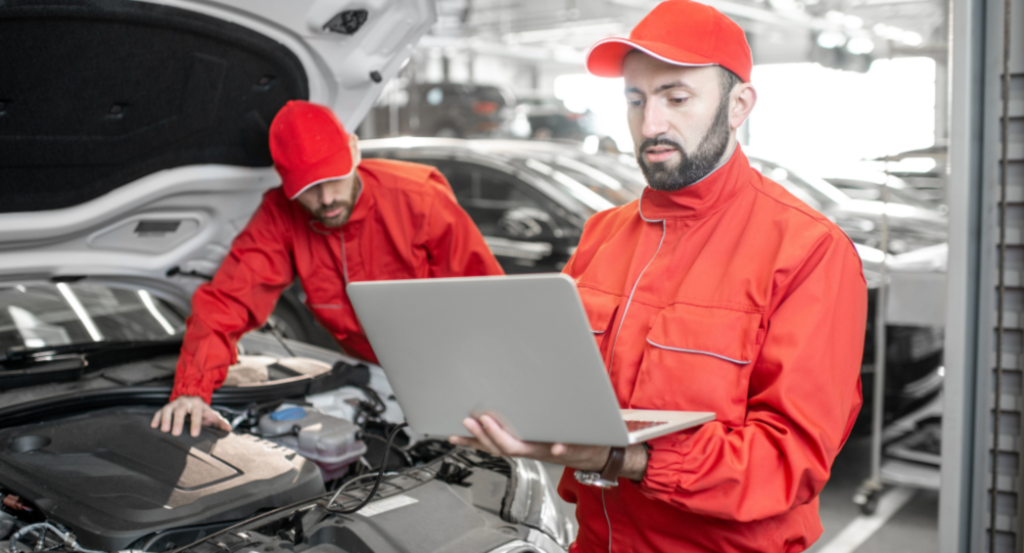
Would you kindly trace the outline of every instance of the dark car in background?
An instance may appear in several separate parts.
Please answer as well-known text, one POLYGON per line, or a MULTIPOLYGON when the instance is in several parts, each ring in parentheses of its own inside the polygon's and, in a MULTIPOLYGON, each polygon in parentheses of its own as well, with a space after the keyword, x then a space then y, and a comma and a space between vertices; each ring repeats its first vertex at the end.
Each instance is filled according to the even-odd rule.
POLYGON ((511 91, 504 87, 478 84, 445 83, 412 83, 384 94, 368 118, 363 122, 359 132, 360 136, 413 136, 461 138, 495 137, 512 136, 514 132, 513 125, 516 120, 516 100, 511 91))
MULTIPOLYGON (((647 185, 633 156, 587 153, 578 145, 538 141, 494 140, 459 140, 403 137, 360 142, 364 156, 406 160, 435 166, 447 177, 461 205, 473 219, 507 274, 561 271, 579 242, 585 221, 596 212, 638 199, 647 185)), ((837 223, 855 243, 862 260, 869 289, 869 316, 862 373, 866 406, 872 399, 874 364, 874 326, 881 252, 878 248, 877 228, 883 212, 889 214, 891 230, 889 270, 915 278, 920 270, 930 274, 944 269, 945 218, 939 211, 851 198, 825 181, 808 176, 748 153, 752 166, 837 223)), ((887 325, 886 421, 891 421, 936 397, 942 386, 942 329, 934 325, 887 325)), ((870 409, 864 408, 858 420, 857 432, 869 430, 870 409)))
POLYGON ((589 111, 579 112, 568 109, 563 101, 553 96, 538 94, 521 94, 517 97, 519 102, 517 109, 524 113, 530 125, 530 137, 539 140, 567 140, 581 142, 588 136, 596 134, 593 127, 593 116, 589 111))

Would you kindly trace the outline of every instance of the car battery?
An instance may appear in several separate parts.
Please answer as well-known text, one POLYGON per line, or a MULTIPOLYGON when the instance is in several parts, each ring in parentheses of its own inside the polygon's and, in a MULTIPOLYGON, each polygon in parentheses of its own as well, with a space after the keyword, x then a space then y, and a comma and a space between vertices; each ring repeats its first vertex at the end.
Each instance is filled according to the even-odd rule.
POLYGON ((308 407, 285 407, 263 416, 260 420, 259 427, 263 438, 294 450, 304 457, 316 463, 319 467, 325 481, 333 480, 345 474, 350 464, 366 453, 367 449, 365 443, 358 439, 360 428, 351 422, 340 418, 330 416, 308 407))

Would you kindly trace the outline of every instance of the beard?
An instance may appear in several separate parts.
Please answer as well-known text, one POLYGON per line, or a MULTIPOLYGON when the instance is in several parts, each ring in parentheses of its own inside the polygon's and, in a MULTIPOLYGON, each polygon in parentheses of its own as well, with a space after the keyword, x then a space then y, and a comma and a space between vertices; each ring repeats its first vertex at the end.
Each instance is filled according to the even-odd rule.
POLYGON ((717 167, 729 144, 730 130, 728 122, 729 95, 725 95, 716 112, 714 119, 692 155, 688 155, 681 144, 664 136, 659 136, 645 140, 637 150, 637 160, 650 187, 655 190, 671 192, 687 187, 703 179, 717 167), (678 163, 671 165, 665 162, 647 162, 643 154, 649 147, 666 146, 674 148, 679 152, 681 158, 678 163))
POLYGON ((361 182, 357 179, 352 187, 351 192, 348 199, 339 199, 327 205, 322 205, 314 210, 302 203, 302 207, 317 221, 323 226, 327 228, 337 228, 347 223, 351 216, 354 204, 361 188, 361 182), (331 218, 326 215, 337 210, 341 208, 341 212, 331 218))

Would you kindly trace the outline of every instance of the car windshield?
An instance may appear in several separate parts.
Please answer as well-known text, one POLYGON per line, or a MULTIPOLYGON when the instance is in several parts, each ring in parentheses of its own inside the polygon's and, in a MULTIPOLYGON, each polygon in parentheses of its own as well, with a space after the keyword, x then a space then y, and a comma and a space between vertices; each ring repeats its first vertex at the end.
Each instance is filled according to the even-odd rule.
MULTIPOLYGON (((841 190, 850 198, 874 201, 881 201, 882 197, 881 183, 858 180, 837 178, 827 180, 841 190)), ((909 205, 923 209, 936 210, 935 206, 925 199, 917 195, 916 190, 897 177, 889 176, 890 187, 888 187, 889 201, 909 205)))
POLYGON ((588 215, 631 202, 639 197, 637 190, 642 189, 642 185, 635 182, 636 178, 642 179, 641 175, 636 175, 607 166, 593 156, 579 157, 567 154, 549 156, 533 155, 527 158, 516 159, 513 163, 524 166, 532 172, 538 173, 554 186, 583 205, 588 215))
POLYGON ((749 161, 752 167, 782 186, 795 196, 820 212, 826 211, 850 200, 851 199, 838 188, 819 178, 798 175, 792 171, 769 162, 751 157, 749 161))
POLYGON ((184 316, 147 290, 135 287, 80 281, 76 282, 37 282, 17 284, 0 284, 0 353, 14 346, 33 348, 97 342, 148 341, 171 339, 184 333, 184 316))

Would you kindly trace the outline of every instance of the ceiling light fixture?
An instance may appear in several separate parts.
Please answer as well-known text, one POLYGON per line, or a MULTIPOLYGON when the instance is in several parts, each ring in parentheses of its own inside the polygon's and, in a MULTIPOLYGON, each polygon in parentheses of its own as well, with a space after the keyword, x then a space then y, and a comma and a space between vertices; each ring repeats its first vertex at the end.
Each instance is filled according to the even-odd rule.
POLYGON ((821 48, 832 49, 843 46, 847 41, 846 36, 841 33, 834 31, 822 31, 817 38, 817 43, 821 48))
POLYGON ((846 48, 851 54, 860 55, 870 54, 875 48, 875 43, 870 37, 864 36, 860 36, 850 39, 846 46, 846 48))

